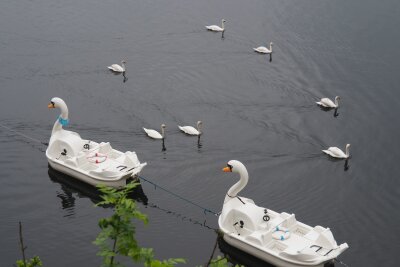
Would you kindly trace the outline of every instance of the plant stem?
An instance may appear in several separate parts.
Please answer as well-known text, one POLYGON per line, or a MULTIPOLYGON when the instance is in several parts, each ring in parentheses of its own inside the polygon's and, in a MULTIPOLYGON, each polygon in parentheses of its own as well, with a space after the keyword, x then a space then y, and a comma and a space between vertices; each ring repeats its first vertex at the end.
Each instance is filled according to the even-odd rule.
MULTIPOLYGON (((113 247, 113 251, 112 249, 113 253, 115 253, 115 251, 117 240, 118 237, 115 237, 113 247)), ((113 267, 114 254, 111 258, 110 265, 110 267, 113 267)))
POLYGON ((20 221, 19 224, 19 229, 20 245, 21 251, 22 253, 24 266, 26 267, 26 260, 24 250, 25 252, 26 247, 24 247, 22 233, 22 225, 20 221))

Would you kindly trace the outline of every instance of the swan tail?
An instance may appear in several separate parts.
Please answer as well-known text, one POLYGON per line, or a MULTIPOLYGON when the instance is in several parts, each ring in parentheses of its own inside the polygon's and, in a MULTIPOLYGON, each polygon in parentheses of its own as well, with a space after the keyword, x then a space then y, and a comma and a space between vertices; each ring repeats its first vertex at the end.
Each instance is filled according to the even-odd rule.
POLYGON ((328 150, 322 150, 323 152, 329 155, 331 155, 331 152, 328 150))

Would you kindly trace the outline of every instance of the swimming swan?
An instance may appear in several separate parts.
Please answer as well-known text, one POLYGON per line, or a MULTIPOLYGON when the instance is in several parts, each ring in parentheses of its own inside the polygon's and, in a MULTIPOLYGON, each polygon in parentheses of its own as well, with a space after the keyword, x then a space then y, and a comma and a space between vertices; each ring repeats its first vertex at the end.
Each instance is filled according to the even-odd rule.
POLYGON ((119 72, 124 73, 126 69, 126 65, 125 67, 126 61, 124 60, 122 60, 121 63, 122 66, 121 66, 117 64, 113 64, 110 66, 108 66, 108 70, 109 69, 115 72, 119 72))
POLYGON ((350 144, 347 144, 345 149, 346 151, 346 153, 345 153, 340 149, 336 147, 330 147, 326 150, 321 150, 325 153, 333 157, 338 158, 349 158, 349 150, 350 144))
POLYGON ((149 137, 153 138, 154 139, 164 139, 165 137, 165 130, 163 130, 167 127, 165 126, 167 125, 163 124, 161 126, 161 134, 155 130, 151 129, 147 129, 143 127, 143 129, 149 137))
POLYGON ((205 26, 207 29, 211 31, 222 32, 225 30, 224 23, 225 22, 227 21, 224 19, 222 19, 221 22, 222 26, 220 27, 216 25, 205 26))
POLYGON ((269 49, 263 46, 257 47, 258 48, 253 48, 254 50, 255 51, 259 53, 267 54, 271 54, 272 52, 272 47, 273 43, 271 42, 270 41, 269 48, 269 49))
POLYGON ((202 123, 203 122, 199 121, 197 123, 197 129, 191 126, 179 126, 178 124, 178 128, 185 133, 191 135, 196 135, 198 136, 202 134, 201 129, 202 123))
POLYGON ((319 105, 327 108, 338 108, 339 104, 340 97, 338 96, 336 96, 335 99, 335 103, 331 100, 328 98, 322 98, 319 102, 315 102, 319 105))

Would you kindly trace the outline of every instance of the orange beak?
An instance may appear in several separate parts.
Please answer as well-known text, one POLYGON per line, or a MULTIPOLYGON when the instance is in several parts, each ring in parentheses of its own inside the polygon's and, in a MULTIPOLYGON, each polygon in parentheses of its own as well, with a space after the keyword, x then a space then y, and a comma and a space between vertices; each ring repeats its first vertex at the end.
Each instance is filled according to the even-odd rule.
POLYGON ((48 106, 48 108, 55 108, 53 103, 49 103, 48 106))
POLYGON ((231 172, 231 168, 230 167, 226 167, 222 169, 224 173, 225 172, 231 172))

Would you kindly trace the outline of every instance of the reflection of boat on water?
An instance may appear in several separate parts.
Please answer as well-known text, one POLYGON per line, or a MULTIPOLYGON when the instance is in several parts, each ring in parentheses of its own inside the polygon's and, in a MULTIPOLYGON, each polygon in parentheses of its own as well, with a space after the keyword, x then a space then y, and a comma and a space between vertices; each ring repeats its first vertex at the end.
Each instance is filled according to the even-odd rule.
POLYGON ((274 266, 251 255, 228 244, 222 237, 218 237, 218 246, 220 250, 224 255, 225 258, 231 263, 235 266, 236 265, 242 266, 243 265, 247 267, 274 267, 274 266))
MULTIPOLYGON (((51 180, 56 183, 59 183, 64 193, 63 196, 59 195, 62 201, 62 205, 64 209, 74 206, 75 199, 76 195, 79 198, 90 198, 92 202, 96 204, 101 201, 101 192, 96 188, 88 184, 78 180, 73 177, 67 175, 54 169, 49 165, 48 173, 51 180)), ((128 196, 136 201, 137 201, 147 205, 148 201, 147 197, 144 193, 142 186, 139 184, 128 196)))
MULTIPOLYGON (((225 258, 231 263, 235 266, 237 265, 241 266, 252 267, 274 267, 276 266, 270 264, 239 249, 228 244, 222 237, 218 237, 218 241, 217 239, 219 249, 223 253, 225 258)), ((326 267, 335 267, 334 263, 328 263, 323 266, 326 267)))

